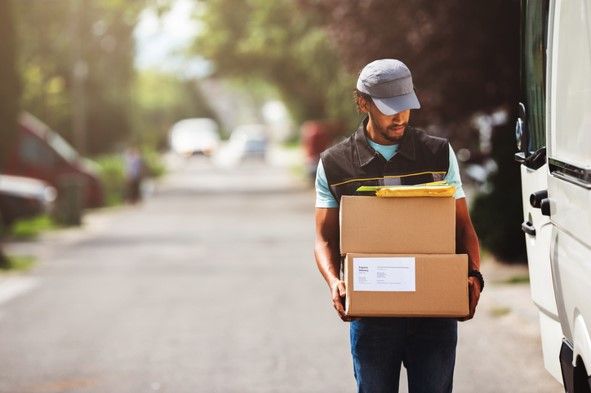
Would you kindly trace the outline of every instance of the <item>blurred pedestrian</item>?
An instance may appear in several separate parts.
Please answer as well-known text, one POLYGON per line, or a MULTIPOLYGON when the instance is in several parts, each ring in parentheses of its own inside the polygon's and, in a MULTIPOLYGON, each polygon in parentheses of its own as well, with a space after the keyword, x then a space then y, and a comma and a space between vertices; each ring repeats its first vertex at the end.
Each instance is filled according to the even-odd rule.
POLYGON ((455 155, 447 140, 435 137, 409 125, 410 110, 421 108, 414 90, 410 71, 402 62, 392 59, 381 59, 366 65, 359 75, 355 92, 358 109, 366 115, 361 125, 349 138, 325 151, 321 156, 316 175, 316 235, 315 250, 316 262, 330 289, 333 306, 343 321, 351 321, 350 330, 351 350, 358 392, 375 393, 398 391, 401 363, 407 368, 410 393, 451 393, 452 388, 457 338, 457 320, 450 318, 360 318, 352 321, 345 313, 344 304, 346 290, 344 281, 340 279, 341 259, 339 245, 339 204, 341 195, 354 195, 359 186, 407 185, 427 183, 444 179, 455 186, 456 212, 456 240, 458 253, 467 253, 469 258, 469 272, 470 315, 463 320, 473 317, 484 283, 479 270, 479 243, 468 212, 455 155))
POLYGON ((141 199, 141 194, 142 182, 144 175, 144 162, 140 150, 136 147, 129 147, 124 154, 124 159, 126 186, 126 201, 130 203, 138 203, 141 199))
POLYGON ((314 181, 319 160, 320 160, 320 154, 330 146, 332 137, 329 133, 330 124, 320 121, 307 121, 301 125, 301 136, 306 158, 306 168, 308 176, 312 181, 314 181))

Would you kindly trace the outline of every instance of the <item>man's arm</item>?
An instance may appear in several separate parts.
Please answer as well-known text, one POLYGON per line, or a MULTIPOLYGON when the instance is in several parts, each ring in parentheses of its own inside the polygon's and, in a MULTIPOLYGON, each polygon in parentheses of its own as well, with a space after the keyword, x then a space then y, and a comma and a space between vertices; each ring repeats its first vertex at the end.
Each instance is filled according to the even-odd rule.
POLYGON ((457 253, 464 253, 468 254, 470 269, 479 270, 480 266, 480 254, 478 238, 472 223, 465 198, 456 199, 456 247, 457 253))
POLYGON ((341 262, 339 246, 339 208, 315 208, 316 235, 315 242, 315 257, 318 268, 330 288, 333 306, 343 321, 348 321, 351 319, 345 315, 344 305, 345 289, 345 284, 340 278, 340 272, 341 262))
MULTIPOLYGON (((469 213, 465 197, 456 199, 456 253, 468 253, 469 265, 469 269, 480 270, 480 254, 478 238, 474 229, 469 213)), ((479 299, 481 290, 479 281, 474 277, 468 277, 469 286, 470 308, 470 312, 469 316, 461 320, 467 320, 473 318, 479 299)))

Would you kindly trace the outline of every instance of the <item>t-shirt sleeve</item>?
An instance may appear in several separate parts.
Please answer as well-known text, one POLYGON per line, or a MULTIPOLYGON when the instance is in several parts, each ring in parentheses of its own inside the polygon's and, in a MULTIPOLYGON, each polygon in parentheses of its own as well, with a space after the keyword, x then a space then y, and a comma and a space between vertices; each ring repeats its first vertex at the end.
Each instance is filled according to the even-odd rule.
POLYGON ((332 194, 329 189, 328 183, 325 171, 323 167, 322 160, 319 160, 317 168, 315 183, 316 195, 316 202, 315 207, 320 208, 338 208, 338 203, 332 194))
POLYGON ((450 144, 449 149, 449 167, 445 179, 447 182, 455 187, 455 199, 464 198, 465 196, 460 176, 459 167, 457 159, 455 153, 450 144))

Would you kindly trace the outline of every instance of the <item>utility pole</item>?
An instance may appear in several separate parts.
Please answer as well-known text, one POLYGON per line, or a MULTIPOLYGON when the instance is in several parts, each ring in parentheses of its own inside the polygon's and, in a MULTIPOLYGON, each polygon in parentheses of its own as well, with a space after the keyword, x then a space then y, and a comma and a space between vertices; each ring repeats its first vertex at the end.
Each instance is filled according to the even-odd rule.
POLYGON ((88 64, 85 59, 84 53, 85 23, 85 0, 71 0, 71 8, 72 54, 72 124, 75 146, 81 155, 86 154, 87 148, 87 121, 86 98, 86 83, 89 71, 88 64))

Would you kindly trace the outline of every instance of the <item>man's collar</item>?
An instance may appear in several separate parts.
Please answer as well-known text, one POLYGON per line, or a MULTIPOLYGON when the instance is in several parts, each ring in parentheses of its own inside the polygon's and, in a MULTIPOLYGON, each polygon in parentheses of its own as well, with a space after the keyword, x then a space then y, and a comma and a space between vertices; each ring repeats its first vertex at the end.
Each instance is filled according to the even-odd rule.
POLYGON ((358 128, 354 135, 354 140, 358 155, 359 161, 360 166, 365 166, 370 163, 373 159, 378 157, 378 153, 374 149, 370 147, 367 141, 365 133, 365 129, 368 119, 369 118, 365 118, 358 128))
MULTIPOLYGON (((366 133, 366 127, 368 120, 367 116, 360 125, 355 133, 354 138, 359 160, 360 166, 367 166, 373 159, 378 157, 378 153, 368 144, 366 133)), ((400 143, 397 153, 411 160, 415 160, 414 130, 408 125, 405 130, 404 135, 400 143)))

